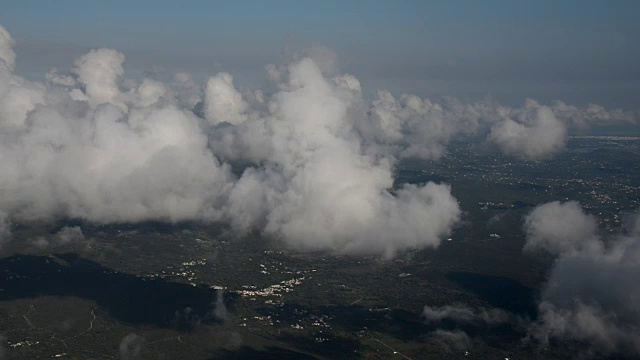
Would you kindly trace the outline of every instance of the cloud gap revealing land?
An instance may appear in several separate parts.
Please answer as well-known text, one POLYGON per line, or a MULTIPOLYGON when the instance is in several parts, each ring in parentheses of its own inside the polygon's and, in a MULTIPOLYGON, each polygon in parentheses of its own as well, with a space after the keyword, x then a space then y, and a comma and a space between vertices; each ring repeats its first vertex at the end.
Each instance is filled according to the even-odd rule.
MULTIPOLYGON (((0 25, 0 359, 452 359, 632 359, 640 357, 640 140, 640 111, 566 100, 540 101, 525 97, 515 106, 491 97, 431 96, 406 90, 370 88, 366 68, 340 67, 337 53, 317 44, 291 50, 292 36, 280 56, 262 64, 257 86, 249 86, 244 72, 228 71, 212 63, 204 78, 188 71, 189 61, 172 70, 146 64, 142 73, 128 68, 128 52, 95 45, 63 64, 54 50, 42 50, 38 61, 51 61, 47 71, 37 76, 25 70, 37 60, 20 54, 44 46, 24 25, 13 32, 0 25)), ((92 43, 118 44, 117 35, 96 36, 92 43)), ((31 10, 12 8, 13 14, 27 17, 31 10)), ((131 52, 137 67, 142 50, 131 52)), ((65 38, 60 29, 50 35, 65 38)))

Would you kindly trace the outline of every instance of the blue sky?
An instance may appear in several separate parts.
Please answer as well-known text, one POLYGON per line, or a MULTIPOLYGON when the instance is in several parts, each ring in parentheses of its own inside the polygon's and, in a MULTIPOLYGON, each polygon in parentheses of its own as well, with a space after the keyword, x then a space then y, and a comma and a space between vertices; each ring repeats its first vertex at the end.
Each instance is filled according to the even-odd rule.
POLYGON ((506 103, 521 103, 527 96, 546 101, 560 99, 578 104, 591 102, 637 110, 640 97, 640 21, 640 1, 425 1, 180 1, 21 1, 0 3, 0 22, 18 41, 18 71, 28 77, 39 77, 51 66, 68 67, 74 57, 93 47, 113 47, 126 53, 128 67, 134 72, 186 70, 204 76, 222 70, 230 71, 243 83, 254 86, 263 80, 262 69, 266 63, 282 61, 288 54, 312 45, 324 45, 337 52, 341 70, 355 74, 369 91, 384 88, 397 92, 413 92, 425 96, 449 95, 472 99, 490 95, 506 103))

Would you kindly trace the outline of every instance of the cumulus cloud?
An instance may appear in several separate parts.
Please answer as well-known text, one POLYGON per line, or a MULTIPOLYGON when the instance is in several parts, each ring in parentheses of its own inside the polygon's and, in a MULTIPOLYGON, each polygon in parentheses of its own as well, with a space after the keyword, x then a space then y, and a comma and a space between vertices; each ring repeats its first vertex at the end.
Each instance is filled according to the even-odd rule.
POLYGON ((221 290, 217 290, 216 293, 216 300, 214 306, 214 310, 213 314, 216 319, 222 320, 226 320, 228 313, 224 300, 224 292, 221 290))
POLYGON ((4 133, 15 131, 25 124, 27 113, 33 110, 39 104, 43 104, 45 100, 45 89, 43 85, 27 81, 15 75, 5 66, 0 63, 0 127, 4 133))
POLYGON ((173 75, 173 85, 176 89, 176 96, 181 107, 189 109, 194 109, 197 104, 201 102, 202 96, 200 86, 195 82, 190 74, 180 70, 173 75))
POLYGON ((526 251, 545 250, 553 254, 572 253, 582 251, 600 251, 602 244, 597 235, 597 223, 594 217, 585 213, 578 202, 572 201, 563 203, 556 201, 537 206, 525 219, 525 226, 527 237, 525 247, 526 251))
POLYGON ((53 236, 49 238, 41 237, 32 240, 31 243, 35 247, 43 249, 48 248, 53 248, 73 244, 80 244, 86 241, 86 239, 79 225, 74 227, 64 227, 60 230, 53 236))
POLYGON ((85 237, 79 225, 74 227, 64 227, 56 234, 56 238, 58 239, 60 243, 65 244, 73 242, 79 242, 85 240, 85 237))
POLYGON ((545 249, 559 256, 554 263, 549 279, 541 297, 538 319, 530 328, 530 336, 544 343, 554 339, 563 339, 584 342, 592 353, 619 354, 640 354, 640 291, 636 283, 640 273, 640 231, 637 225, 640 220, 640 215, 636 215, 627 233, 616 236, 605 242, 598 234, 594 219, 584 213, 576 203, 556 203, 544 204, 535 209, 526 220, 527 246, 545 249))
POLYGON ((139 335, 134 333, 130 333, 124 337, 121 341, 119 345, 119 358, 125 360, 129 360, 139 358, 144 340, 144 338, 139 335))
POLYGON ((61 74, 58 71, 57 67, 52 67, 45 76, 45 78, 50 84, 54 85, 58 85, 66 87, 71 87, 76 85, 76 81, 74 77, 69 75, 61 74))
POLYGON ((243 122, 248 105, 234 86, 232 76, 227 73, 220 73, 215 76, 209 78, 206 84, 205 91, 205 97, 204 110, 205 116, 210 123, 214 125, 218 124, 222 122, 227 122, 231 124, 237 124, 243 122))
POLYGON ((8 218, 8 214, 2 211, 0 211, 0 250, 1 250, 4 244, 9 241, 9 240, 11 236, 10 222, 8 218))
POLYGON ((344 90, 324 77, 319 67, 311 59, 304 59, 288 68, 288 82, 283 90, 275 95, 269 106, 270 114, 266 120, 272 134, 270 158, 266 167, 245 173, 230 195, 233 207, 242 215, 238 219, 258 218, 252 221, 231 221, 240 226, 263 221, 266 233, 281 238, 290 245, 304 249, 319 249, 328 248, 340 251, 381 253, 391 257, 398 250, 438 245, 441 237, 448 233, 458 218, 460 211, 447 186, 430 183, 423 186, 405 185, 393 195, 388 191, 393 186, 392 165, 388 160, 364 154, 361 141, 353 128, 353 120, 348 116, 351 97, 343 95, 344 90))
POLYGON ((425 306, 422 313, 423 317, 427 323, 438 323, 447 320, 462 324, 493 325, 507 323, 513 320, 513 315, 503 310, 495 308, 485 309, 487 308, 481 308, 474 310, 468 307, 461 305, 446 305, 441 307, 435 307, 425 306))
POLYGON ((530 159, 539 159, 562 150, 566 142, 567 129, 565 124, 557 119, 550 107, 540 106, 537 102, 529 100, 521 111, 504 114, 502 119, 494 124, 488 137, 489 141, 496 144, 506 154, 514 155, 530 159))
MULTIPOLYGON (((240 232, 257 229, 296 248, 394 256, 397 251, 438 245, 441 237, 447 235, 459 217, 460 210, 448 186, 430 183, 422 186, 407 185, 393 191, 394 158, 367 153, 349 111, 361 102, 359 83, 352 76, 327 77, 319 65, 307 57, 283 67, 280 90, 268 97, 258 91, 243 95, 235 87, 230 74, 222 73, 209 79, 204 90, 204 122, 188 109, 166 84, 148 78, 138 84, 124 78, 124 55, 112 49, 97 49, 79 58, 69 74, 50 71, 47 85, 28 82, 7 71, 6 83, 21 91, 12 97, 4 93, 0 100, 25 104, 5 117, 12 129, 2 132, 0 159, 5 170, 0 176, 3 192, 0 208, 16 220, 79 218, 100 223, 155 220, 176 222, 184 220, 225 221, 240 232), (254 165, 237 178, 220 159, 251 159, 254 165)), ((191 88, 190 78, 179 74, 175 80, 183 87, 191 88)))
POLYGON ((127 80, 124 68, 125 55, 113 49, 96 49, 78 58, 69 71, 51 69, 44 83, 28 81, 13 73, 15 58, 11 37, 3 28, 0 35, 0 188, 0 209, 7 219, 22 221, 79 218, 98 223, 154 221, 223 221, 240 233, 256 230, 298 249, 376 254, 390 257, 402 250, 436 247, 458 221, 460 209, 447 184, 403 185, 394 189, 394 170, 400 157, 436 159, 446 154, 447 143, 456 136, 486 137, 504 151, 517 156, 539 158, 562 148, 567 130, 550 109, 530 101, 520 110, 486 102, 466 104, 452 98, 438 102, 407 94, 397 97, 383 90, 371 102, 362 97, 361 83, 352 75, 339 73, 334 53, 318 47, 302 53, 286 65, 266 67, 273 86, 266 93, 260 90, 238 90, 230 73, 214 74, 201 89, 187 73, 177 73, 169 84, 152 79, 127 80), (242 163, 246 167, 241 174, 233 174, 229 162, 242 163))
POLYGON ((228 167, 220 164, 206 148, 206 137, 200 132, 194 115, 171 106, 124 113, 116 107, 108 103, 93 110, 79 105, 76 114, 44 107, 30 114, 30 126, 22 131, 21 136, 3 142, 3 163, 8 170, 1 175, 3 186, 9 193, 4 199, 2 206, 21 218, 27 219, 60 216, 83 218, 99 222, 132 222, 153 219, 175 221, 213 217, 215 198, 220 194, 230 178, 228 167))
POLYGON ((399 157, 415 157, 427 159, 437 159, 444 155, 447 143, 458 131, 461 118, 456 118, 440 104, 432 102, 428 99, 422 99, 414 95, 403 95, 397 100, 389 91, 379 91, 371 107, 371 116, 358 123, 358 129, 373 146, 385 145, 392 148, 383 151, 395 150, 399 157))
POLYGON ((557 118, 576 129, 583 130, 595 125, 620 124, 637 124, 640 117, 640 112, 636 111, 627 111, 620 109, 608 109, 596 104, 589 104, 583 108, 578 107, 574 105, 567 104, 561 101, 556 101, 551 107, 557 118))
POLYGON ((16 55, 13 49, 15 42, 10 34, 4 27, 0 26, 0 61, 3 61, 0 66, 4 65, 9 70, 13 70, 15 65, 16 55))
POLYGON ((441 346, 450 351, 454 350, 459 351, 469 349, 471 348, 472 343, 471 339, 464 331, 458 330, 449 331, 449 330, 438 329, 428 334, 427 339, 429 341, 440 344, 441 346))
POLYGON ((123 64, 125 59, 125 55, 113 49, 103 49, 93 50, 79 58, 75 63, 74 73, 78 76, 78 80, 84 87, 84 92, 90 104, 94 106, 105 103, 110 103, 120 107, 126 110, 126 107, 119 97, 120 93, 118 82, 124 74, 123 64))
POLYGON ((609 110, 597 105, 591 104, 583 108, 558 102, 550 106, 543 105, 532 99, 527 99, 522 107, 510 107, 488 100, 472 103, 466 103, 454 98, 445 98, 439 101, 421 98, 410 94, 402 94, 398 99, 387 91, 379 91, 375 99, 369 104, 365 103, 361 105, 361 113, 355 116, 357 130, 372 151, 399 157, 413 157, 436 160, 445 155, 448 144, 453 139, 457 138, 486 143, 492 145, 506 155, 529 160, 538 160, 550 157, 564 149, 570 129, 583 130, 595 125, 610 124, 631 124, 638 123, 640 113, 617 109, 609 110))

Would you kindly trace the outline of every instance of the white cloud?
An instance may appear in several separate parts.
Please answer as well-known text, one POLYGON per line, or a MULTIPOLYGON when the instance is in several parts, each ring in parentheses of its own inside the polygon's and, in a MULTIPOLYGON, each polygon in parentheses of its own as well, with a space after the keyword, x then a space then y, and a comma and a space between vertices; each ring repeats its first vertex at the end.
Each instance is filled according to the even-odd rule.
POLYGON ((432 342, 439 344, 447 350, 450 351, 454 350, 459 351, 470 349, 472 345, 471 339, 464 331, 458 330, 449 331, 449 330, 438 329, 427 334, 427 339, 432 342))
POLYGON ((38 237, 30 241, 31 244, 36 247, 41 249, 52 248, 63 246, 71 244, 78 244, 82 243, 86 241, 84 234, 79 226, 73 227, 64 227, 57 232, 53 237, 48 238, 42 237, 38 237))
MULTIPOLYGON (((125 78, 122 53, 109 49, 98 49, 80 57, 69 75, 52 70, 47 85, 27 82, 8 72, 3 85, 14 86, 26 106, 5 116, 21 131, 3 131, 0 146, 3 171, 0 181, 5 191, 0 206, 11 217, 25 222, 34 219, 79 218, 101 223, 116 222, 201 220, 206 221, 226 220, 238 231, 257 229, 296 248, 394 256, 397 251, 438 245, 441 237, 447 235, 459 217, 459 208, 447 185, 404 186, 392 194, 394 159, 368 153, 354 125, 351 110, 362 102, 358 80, 348 74, 328 78, 314 61, 305 58, 282 68, 286 81, 278 85, 281 90, 267 98, 260 91, 249 93, 246 100, 234 86, 230 74, 222 73, 208 80, 205 90, 205 115, 211 125, 207 126, 188 109, 178 107, 185 102, 165 84, 148 78, 139 84, 125 78), (239 178, 232 176, 229 166, 218 161, 222 159, 252 159, 254 165, 239 178), (37 99, 26 95, 32 87, 39 90, 37 99)), ((177 75, 178 88, 193 89, 189 76, 177 75)), ((5 91, 0 101, 14 100, 5 91)))
POLYGON ((460 324, 468 324, 493 325, 506 323, 515 320, 513 315, 503 310, 495 308, 486 309, 482 308, 475 310, 463 305, 447 305, 440 307, 425 306, 422 315, 427 323, 438 323, 446 320, 450 320, 460 324))
POLYGON ((119 354, 121 359, 125 360, 129 360, 139 358, 142 348, 144 342, 144 338, 139 335, 134 333, 130 333, 124 337, 121 341, 119 345, 119 354))
POLYGON ((124 70, 123 65, 125 58, 124 54, 112 49, 106 49, 102 49, 92 50, 87 54, 79 58, 75 63, 74 73, 78 76, 79 82, 84 85, 85 93, 91 105, 95 107, 100 104, 106 103, 110 103, 126 110, 126 107, 120 98, 120 91, 118 83, 124 74, 124 70))
POLYGON ((530 327, 530 336, 545 344, 553 338, 584 342, 588 351, 597 354, 640 354, 640 291, 636 283, 640 275, 640 234, 637 225, 640 221, 640 215, 636 215, 634 222, 628 233, 611 238, 605 243, 598 234, 594 219, 584 213, 576 203, 559 203, 555 202, 537 207, 526 220, 528 247, 546 249, 559 256, 553 266, 548 282, 542 293, 537 321, 530 327))
POLYGON ((216 300, 214 304, 214 307, 213 314, 216 319, 222 320, 226 320, 228 313, 224 300, 224 292, 221 290, 217 290, 216 293, 216 300))
POLYGON ((2 250, 3 245, 9 241, 11 236, 11 230, 10 228, 11 224, 8 218, 8 214, 2 211, 0 211, 0 250, 2 250))
POLYGON ((16 55, 13 49, 15 42, 9 32, 5 28, 0 25, 0 61, 2 61, 0 64, 0 68, 5 67, 11 71, 13 70, 15 65, 16 55))
POLYGON ((563 149, 565 145, 567 132, 566 125, 557 119, 550 107, 540 106, 537 102, 529 101, 521 111, 505 113, 502 119, 495 123, 491 128, 488 141, 495 143, 504 153, 530 159, 539 159, 555 153, 563 149))
POLYGON ((77 59, 69 73, 52 69, 45 83, 30 82, 12 73, 14 60, 11 37, 2 29, 0 42, 0 162, 1 211, 7 214, 6 218, 21 221, 79 218, 98 223, 156 221, 225 221, 239 232, 258 230, 295 248, 392 256, 401 250, 436 247, 458 221, 460 209, 447 184, 405 185, 393 190, 395 165, 402 156, 436 159, 446 154, 448 141, 460 135, 483 139, 493 126, 489 140, 511 155, 538 158, 563 148, 566 129, 548 108, 531 101, 521 109, 506 108, 490 102, 467 104, 448 98, 441 103, 407 94, 397 98, 383 90, 371 103, 363 98, 360 81, 351 75, 339 74, 334 53, 319 47, 303 54, 287 65, 267 67, 270 79, 276 84, 269 91, 236 89, 231 75, 223 72, 208 79, 203 91, 187 73, 177 73, 170 84, 147 78, 140 83, 127 78, 124 69, 125 55, 113 49, 95 49, 77 59), (232 175, 227 160, 249 165, 241 176, 232 175), (514 128, 515 135, 501 127, 514 128))
POLYGON ((308 58, 289 66, 288 73, 289 82, 280 87, 287 89, 275 94, 269 106, 271 114, 264 120, 272 133, 271 152, 266 168, 248 172, 240 180, 238 190, 231 194, 232 208, 239 209, 243 219, 252 216, 259 217, 252 221, 242 221, 243 224, 264 223, 266 233, 281 238, 292 246, 303 249, 331 249, 344 252, 377 253, 393 256, 396 251, 438 245, 441 237, 447 234, 459 216, 459 206, 445 185, 428 184, 422 187, 404 186, 394 197, 388 190, 393 184, 391 164, 363 153, 361 142, 353 127, 353 120, 349 117, 350 97, 343 97, 343 90, 323 76, 318 66, 308 58))
POLYGON ((597 224, 595 218, 585 213, 577 202, 572 201, 563 203, 556 201, 537 206, 526 218, 525 225, 527 240, 524 250, 545 250, 554 254, 559 254, 583 251, 600 251, 602 245, 597 235, 597 224))
POLYGON ((248 110, 248 105, 234 86, 232 76, 227 73, 221 73, 209 79, 206 84, 205 91, 204 110, 205 116, 210 123, 214 125, 218 124, 222 122, 227 122, 231 124, 237 124, 243 122, 246 118, 244 113, 248 110))

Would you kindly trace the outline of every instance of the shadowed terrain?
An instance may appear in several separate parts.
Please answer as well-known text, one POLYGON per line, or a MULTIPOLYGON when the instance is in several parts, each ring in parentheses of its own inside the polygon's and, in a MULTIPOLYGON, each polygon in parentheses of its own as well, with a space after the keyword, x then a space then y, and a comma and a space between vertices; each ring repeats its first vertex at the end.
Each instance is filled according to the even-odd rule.
POLYGON ((214 322, 216 290, 207 287, 182 284, 155 278, 147 279, 124 273, 116 272, 73 254, 65 254, 54 256, 33 256, 17 255, 0 259, 0 268, 5 274, 0 280, 0 301, 43 296, 73 296, 94 301, 103 309, 117 319, 133 324, 146 324, 161 327, 176 327, 186 329, 199 322, 214 322))

